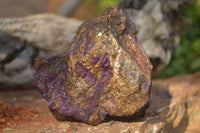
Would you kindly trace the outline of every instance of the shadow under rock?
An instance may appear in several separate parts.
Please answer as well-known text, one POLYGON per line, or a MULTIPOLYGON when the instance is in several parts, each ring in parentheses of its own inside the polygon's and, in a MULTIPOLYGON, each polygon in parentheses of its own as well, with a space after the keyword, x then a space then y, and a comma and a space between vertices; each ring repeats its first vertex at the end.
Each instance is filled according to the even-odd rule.
POLYGON ((144 108, 139 111, 140 113, 137 115, 127 116, 123 117, 119 116, 110 116, 108 115, 106 116, 104 121, 102 122, 109 122, 113 121, 126 122, 130 123, 133 122, 140 122, 144 121, 149 117, 153 117, 159 115, 157 112, 157 110, 162 109, 160 108, 166 107, 167 112, 169 111, 168 106, 170 105, 171 99, 172 98, 168 90, 168 87, 163 88, 155 87, 153 86, 151 91, 150 102, 145 105, 144 108), (149 108, 145 111, 144 109, 147 108, 147 107, 149 108))
POLYGON ((170 105, 172 97, 169 91, 169 87, 167 86, 161 85, 162 83, 161 84, 157 84, 152 86, 150 102, 150 106, 143 115, 143 113, 137 117, 133 116, 124 117, 120 117, 106 116, 104 122, 111 122, 112 124, 116 121, 129 123, 134 122, 142 122, 148 119, 149 118, 153 117, 157 120, 150 121, 149 124, 153 125, 154 124, 161 123, 165 122, 164 126, 157 132, 174 132, 172 133, 181 132, 185 132, 188 126, 189 121, 189 117, 187 113, 187 105, 185 105, 186 111, 185 109, 184 116, 185 117, 182 117, 181 121, 177 127, 173 128, 174 123, 178 116, 179 112, 178 111, 180 110, 176 110, 176 108, 172 111, 170 111, 170 105), (177 114, 172 118, 174 118, 173 120, 167 121, 167 118, 173 113, 177 114), (159 112, 160 110, 164 111, 164 116, 161 116, 159 112))

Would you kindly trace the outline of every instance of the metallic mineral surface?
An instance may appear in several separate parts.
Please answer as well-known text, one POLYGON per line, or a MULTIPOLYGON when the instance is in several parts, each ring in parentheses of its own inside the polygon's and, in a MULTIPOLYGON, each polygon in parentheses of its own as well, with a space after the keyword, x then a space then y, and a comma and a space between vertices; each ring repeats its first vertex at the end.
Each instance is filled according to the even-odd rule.
POLYGON ((58 55, 48 59, 40 57, 35 58, 36 78, 37 85, 41 94, 48 102, 49 108, 54 115, 59 120, 72 120, 81 121, 92 125, 96 125, 104 120, 105 116, 121 117, 126 118, 131 118, 143 112, 148 108, 150 95, 152 66, 146 54, 136 36, 136 30, 135 26, 126 16, 121 9, 115 8, 107 8, 101 16, 90 19, 83 23, 79 28, 69 51, 65 52, 64 54, 58 55))

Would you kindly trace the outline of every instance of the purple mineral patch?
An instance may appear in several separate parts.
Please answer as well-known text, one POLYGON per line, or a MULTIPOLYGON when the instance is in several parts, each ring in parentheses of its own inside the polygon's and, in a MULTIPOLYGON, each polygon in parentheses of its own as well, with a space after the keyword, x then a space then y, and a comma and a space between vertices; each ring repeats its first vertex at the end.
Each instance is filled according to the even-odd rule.
POLYGON ((47 59, 38 57, 35 59, 36 81, 39 92, 48 102, 50 110, 58 120, 72 120, 81 121, 92 125, 96 125, 104 120, 107 115, 114 117, 132 118, 145 111, 148 107, 151 84, 151 72, 152 66, 142 47, 139 42, 135 37, 136 31, 135 26, 126 16, 120 8, 108 8, 101 16, 90 19, 82 24, 78 30, 70 49, 66 52, 60 55, 52 57, 47 59))

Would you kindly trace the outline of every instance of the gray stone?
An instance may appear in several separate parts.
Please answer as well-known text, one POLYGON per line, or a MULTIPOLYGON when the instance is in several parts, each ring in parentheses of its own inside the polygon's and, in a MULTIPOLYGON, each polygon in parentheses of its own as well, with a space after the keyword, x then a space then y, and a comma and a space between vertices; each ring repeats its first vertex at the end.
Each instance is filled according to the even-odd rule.
POLYGON ((132 21, 134 21, 136 25, 138 33, 138 38, 141 42, 145 50, 150 58, 153 65, 154 66, 153 71, 153 75, 154 75, 165 67, 170 62, 172 53, 175 51, 178 46, 180 42, 180 35, 182 35, 186 33, 189 27, 190 23, 190 21, 182 16, 181 10, 181 6, 193 2, 193 0, 147 0, 149 1, 143 0, 123 0, 123 2, 118 6, 122 8, 123 8, 132 21))
POLYGON ((77 28, 82 22, 77 20, 60 17, 55 15, 47 14, 40 14, 26 17, 18 18, 8 18, 0 19, 0 76, 0 83, 9 84, 23 84, 33 82, 34 78, 33 59, 37 56, 47 57, 55 55, 68 49, 69 45, 73 39, 77 28))

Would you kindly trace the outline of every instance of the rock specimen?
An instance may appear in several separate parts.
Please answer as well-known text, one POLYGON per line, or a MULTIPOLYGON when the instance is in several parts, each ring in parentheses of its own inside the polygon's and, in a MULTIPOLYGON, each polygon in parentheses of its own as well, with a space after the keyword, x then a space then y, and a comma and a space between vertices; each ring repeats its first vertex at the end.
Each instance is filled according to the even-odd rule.
POLYGON ((44 58, 38 57, 35 59, 36 75, 36 79, 37 85, 41 94, 48 102, 49 108, 57 119, 62 120, 68 119, 71 120, 79 120, 92 125, 95 125, 103 121, 106 115, 113 116, 121 116, 129 118, 137 115, 145 111, 149 104, 149 97, 151 85, 151 72, 152 66, 145 52, 136 37, 136 31, 135 26, 124 14, 121 9, 115 8, 108 8, 101 16, 90 19, 82 24, 78 30, 75 38, 71 46, 70 50, 61 55, 55 56, 51 58, 44 58))

